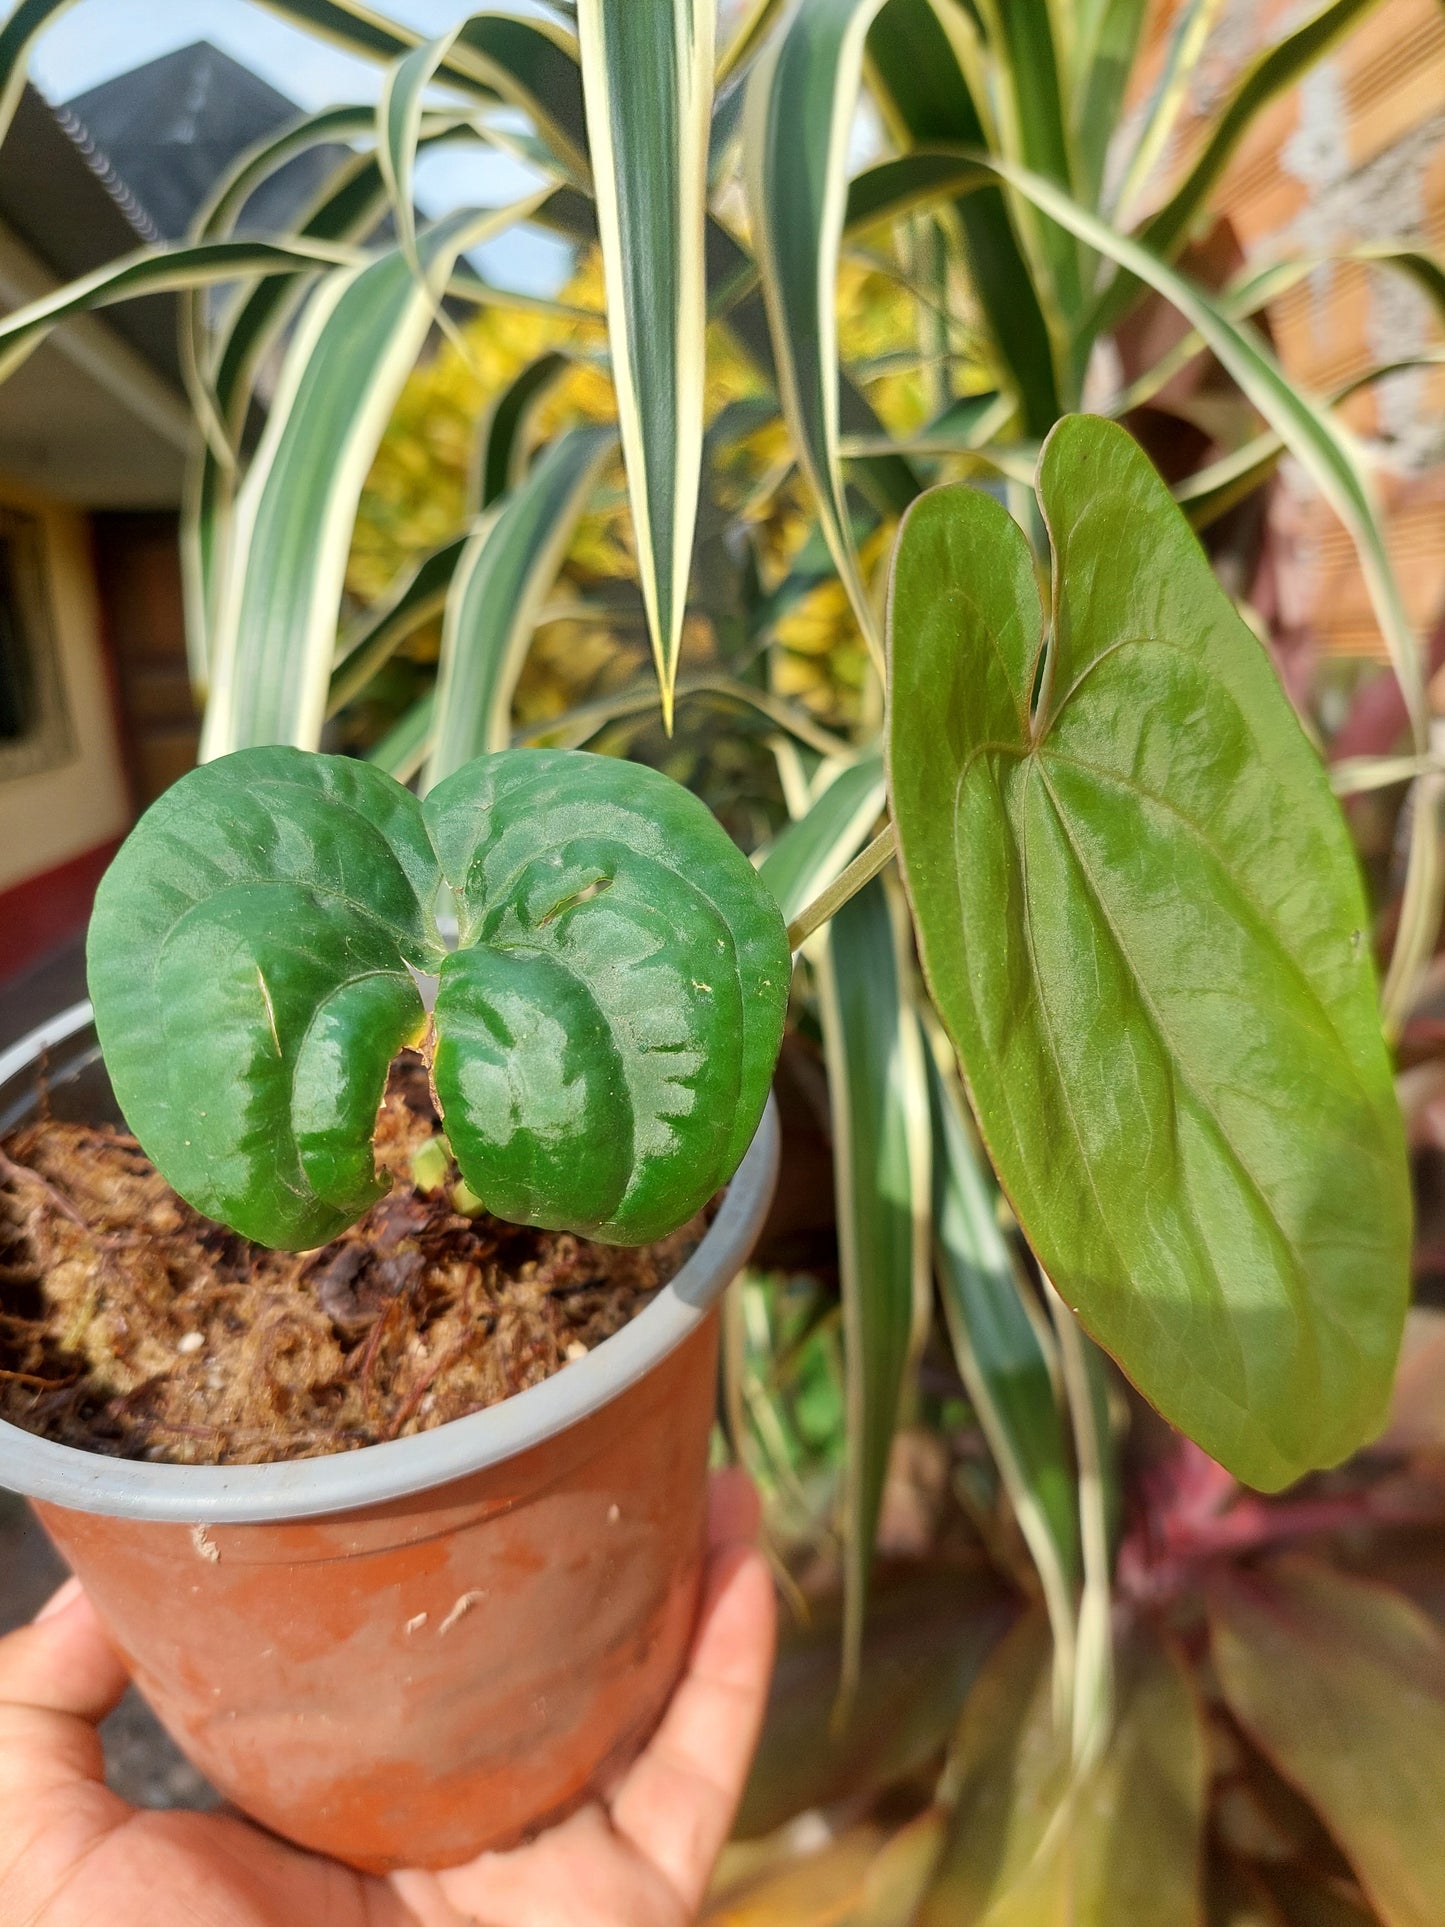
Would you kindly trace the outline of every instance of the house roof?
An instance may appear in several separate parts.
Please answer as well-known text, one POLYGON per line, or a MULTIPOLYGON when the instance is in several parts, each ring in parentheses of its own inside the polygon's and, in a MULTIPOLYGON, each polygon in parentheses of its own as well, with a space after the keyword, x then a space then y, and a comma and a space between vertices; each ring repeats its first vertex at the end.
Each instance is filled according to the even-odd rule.
MULTIPOLYGON (((36 90, 26 85, 0 152, 0 221, 64 284, 155 238, 118 186, 72 137, 36 90)), ((105 323, 139 352, 165 378, 181 388, 173 298, 154 296, 127 302, 108 311, 105 323)))
MULTIPOLYGON (((170 507, 179 501, 190 422, 179 366, 174 296, 149 296, 66 322, 0 384, 0 474, 48 498, 90 508, 170 507)), ((39 94, 26 87, 0 151, 0 309, 13 310, 146 243, 147 228, 121 187, 65 129, 39 94)))
MULTIPOLYGON (((301 110, 290 99, 211 44, 201 41, 159 58, 71 99, 57 113, 67 131, 98 158, 132 198, 141 217, 157 238, 181 239, 221 174, 244 150, 298 118, 301 110)), ((286 229, 323 183, 341 150, 333 145, 302 152, 263 184, 248 202, 241 230, 268 233, 286 229)))
MULTIPOLYGON (((209 44, 201 42, 140 67, 53 109, 27 85, 0 151, 0 309, 12 309, 148 243, 180 239, 221 173, 239 153, 297 118, 296 104, 209 44)), ((91 507, 153 507, 177 503, 191 429, 179 359, 174 295, 133 299, 66 323, 0 386, 0 471, 47 495, 91 507)), ((251 197, 241 230, 263 232, 290 227, 342 151, 333 146, 299 155, 251 197)))

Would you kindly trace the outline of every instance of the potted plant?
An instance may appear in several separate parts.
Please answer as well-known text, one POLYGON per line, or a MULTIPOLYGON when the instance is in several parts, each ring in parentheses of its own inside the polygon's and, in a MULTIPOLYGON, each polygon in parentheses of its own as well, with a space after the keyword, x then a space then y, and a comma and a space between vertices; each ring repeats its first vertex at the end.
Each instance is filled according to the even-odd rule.
MULTIPOLYGON (((107 1327, 144 1346, 173 1345, 198 1369, 178 1427, 133 1430, 108 1458, 6 1425, 5 1478, 32 1496, 174 1735, 228 1795, 275 1829, 364 1867, 455 1863, 565 1811, 638 1748, 676 1680, 695 1613, 716 1350, 716 1300, 750 1248, 771 1192, 777 1133, 760 1125, 787 1002, 789 961, 782 917, 756 873, 699 802, 659 773, 575 752, 509 751, 470 764, 421 803, 386 774, 350 760, 282 748, 235 752, 184 777, 143 819, 106 876, 90 930, 94 1027, 123 1114, 183 1200, 256 1243, 217 1248, 219 1271, 196 1261, 210 1233, 154 1189, 138 1214, 106 1209, 106 1184, 136 1179, 129 1139, 64 1142, 78 1179, 64 1195, 42 1170, 11 1162, 11 1278, 48 1257, 38 1324, 61 1297, 57 1273, 112 1271, 107 1327), (311 1459, 296 1373, 271 1385, 265 1463, 226 1463, 245 1436, 223 1426, 202 1389, 226 1374, 270 1372, 236 1291, 282 1285, 257 1269, 265 1246, 312 1253, 307 1290, 364 1292, 401 1264, 348 1366, 367 1374, 392 1311, 447 1270, 477 1272, 467 1210, 631 1246, 663 1247, 727 1183, 727 1198, 683 1265, 631 1324, 501 1404, 429 1430, 418 1392, 394 1387, 375 1442, 350 1452, 341 1413, 311 1459), (392 1187, 372 1151, 392 1059, 405 1044, 421 1047, 447 1138, 428 1137, 402 1169, 404 1217, 377 1218, 348 1246, 332 1242, 392 1187), (434 915, 445 866, 459 930, 455 949, 443 946, 434 915), (434 1012, 425 1012, 412 969, 439 973, 434 1012), (236 1282, 206 1314, 196 1295, 228 1273, 236 1282), (142 1462, 190 1442, 190 1464, 142 1462), (60 1201, 59 1251, 43 1220, 60 1201), (169 1306, 193 1305, 179 1340, 169 1306), (159 1265, 165 1304, 145 1299, 159 1265)), ((447 1366, 505 1339, 504 1319, 477 1302, 459 1344, 439 1346, 418 1383, 445 1390, 447 1366)), ((72 1308, 53 1334, 62 1361, 95 1351, 72 1308)), ((10 1082, 34 1110, 34 1056, 21 1048, 10 1082)), ((556 1244, 502 1261, 529 1279, 556 1244)))
MULTIPOLYGON (((307 751, 441 609, 441 666, 366 753, 431 801, 509 740, 518 673, 583 507, 617 513, 605 482, 620 439, 656 684, 596 690, 531 729, 544 741, 695 755, 684 710, 716 702, 763 719, 791 819, 761 850, 759 869, 804 959, 798 995, 828 1060, 850 1438, 839 1498, 846 1578, 842 1701, 856 1688, 885 1461, 921 1348, 935 1276, 961 1371, 1048 1609, 1049 1718, 1063 1737, 1060 1810, 1100 1763, 1111 1734, 1112 1418, 1099 1342, 1160 1411, 1240 1479, 1271 1490, 1342 1458, 1381 1421, 1404 1312, 1410 1205, 1358 874, 1328 783, 1250 629, 1221 588, 1178 503, 1237 578, 1257 551, 1232 509, 1290 451, 1338 506, 1359 546, 1416 741, 1395 778, 1426 783, 1423 682, 1361 460, 1327 408, 1299 395, 1244 317, 1306 263, 1213 291, 1173 265, 1251 116, 1315 60, 1355 11, 1328 7, 1245 78, 1198 163, 1128 232, 1103 164, 1141 24, 1015 45, 1009 25, 938 0, 758 7, 713 74, 709 8, 581 4, 575 23, 480 14, 430 44, 357 15, 352 45, 389 65, 374 141, 285 245, 231 238, 245 194, 298 147, 337 137, 338 119, 317 116, 239 164, 185 248, 145 257, 0 324, 15 355, 67 309, 188 278, 246 277, 241 299, 217 318, 187 309, 207 424, 189 498, 193 649, 209 698, 203 776, 277 743, 307 751), (512 142, 520 106, 552 179, 510 213, 601 245, 617 429, 559 407, 555 433, 529 464, 530 430, 572 377, 551 351, 492 399, 461 526, 337 633, 346 544, 385 417, 441 302, 497 299, 457 260, 497 214, 416 228, 410 191, 417 148, 458 133, 512 142), (1150 403, 1219 424, 1164 481, 1118 422, 1078 413, 1085 385, 1154 295, 1173 304, 1189 330, 1098 404, 1145 435, 1150 403), (841 346, 833 292, 843 254, 916 302, 922 339, 903 393, 841 346), (831 597, 843 695, 821 721, 757 664, 788 661, 787 620, 831 597), (704 440, 704 331, 721 319, 750 379, 704 440), (259 443, 243 444, 260 346, 277 341, 318 269, 259 443), (865 80, 889 127, 887 151, 848 182, 849 127, 865 80), (711 657, 679 674, 694 534, 711 657), (759 527, 760 501, 793 518, 781 573, 759 527), (885 629, 871 565, 899 517, 885 629), (1230 392, 1211 412, 1171 385, 1183 367, 1230 392), (390 206, 397 245, 353 249, 390 206), (467 117, 436 103, 434 79, 466 98, 467 117), (783 425, 789 461, 753 459, 783 425), (728 164, 741 151, 747 238, 728 164)), ((1432 844, 1422 831, 1384 997, 1391 1027, 1408 1007, 1434 936, 1422 895, 1432 844)), ((1135 171, 1166 147, 1188 41, 1146 105, 1135 171)), ((581 575, 574 599, 630 659, 626 622, 581 575)), ((322 1080, 317 1166, 339 1185, 329 1134, 342 1086, 322 1080)), ((632 1344, 648 1313, 538 1393, 632 1344)), ((219 1526, 194 1556, 214 1577, 228 1564, 219 1526)), ((371 1177, 351 1134, 346 1198, 371 1177)), ((417 1020, 398 978, 392 1036, 417 1020)), ((558 898, 581 923, 606 897, 558 898)), ((552 1159, 585 1187, 595 1160, 552 1159)))
MULTIPOLYGON (((1276 681, 1147 460, 1120 427, 1076 416, 1049 437, 1039 483, 1055 559, 1054 617, 1046 632, 1025 538, 1002 506, 966 486, 926 494, 903 522, 891 594, 891 805, 925 966, 1002 1178, 1049 1274, 1161 1405, 1256 1485, 1341 1457, 1377 1422, 1400 1340, 1407 1214, 1402 1136, 1378 1031, 1352 856, 1336 805, 1276 681), (1178 1339, 1131 1341, 1128 1284, 1136 1269, 1178 1282, 1174 1326, 1228 1355, 1220 1311, 1191 1279, 1215 1275, 1221 1223, 1248 1254, 1258 1352, 1206 1374, 1177 1372, 1178 1339), (1134 1079, 1133 1118, 1171 1121, 1161 1141, 1052 1130, 1052 1104, 1019 1112, 1011 1085, 1051 1094, 1065 1111, 1134 1079), (1329 1313, 1370 1236, 1379 1239, 1347 1327, 1329 1313), (1182 699, 1199 719, 1187 760, 1159 710, 1182 699), (1308 850, 1312 886, 1302 899, 1281 848, 1308 850), (1205 935, 1235 965, 1224 985, 1205 935)), ((508 750, 469 763, 419 801, 382 771, 285 747, 236 751, 184 777, 142 820, 101 885, 88 961, 100 1043, 126 1120, 184 1199, 260 1243, 311 1249, 344 1231, 382 1192, 371 1143, 393 1056, 421 1043, 460 1180, 499 1217, 637 1244, 677 1230, 730 1175, 757 1128, 779 1046, 787 995, 789 937, 768 889, 698 801, 656 772, 574 752, 508 750), (458 947, 441 945, 434 907, 444 880, 457 913, 458 947), (439 975, 430 1021, 410 971, 439 975)), ((656 1655, 663 1691, 679 1658, 691 1593, 673 1578, 644 1621, 611 1618, 613 1574, 696 1545, 710 1353, 692 1346, 691 1452, 674 1450, 686 1423, 644 1378, 651 1414, 615 1409, 504 1462, 505 1500, 435 1479, 476 1419, 329 1462, 331 1503, 286 1465, 197 1475, 154 1466, 87 1476, 92 1511, 69 1510, 68 1448, 30 1445, 6 1476, 45 1500, 51 1531, 98 1597, 153 1700, 199 1761, 251 1812, 313 1845, 374 1866, 475 1852, 479 1792, 501 1839, 575 1799, 659 1710, 616 1649, 656 1655), (555 1628, 576 1618, 608 1632, 594 1700, 625 1694, 626 1721, 580 1747, 577 1656, 555 1677, 555 1628), (501 1664, 482 1719, 459 1686, 454 1633, 470 1611, 501 1664), (364 1524, 354 1518, 407 1452, 425 1484, 364 1524), (637 1445, 691 1472, 691 1504, 671 1485, 654 1513, 637 1445), (498 1711, 524 1693, 544 1731, 570 1741, 565 1777, 528 1721, 498 1711), (178 1505, 194 1514, 191 1531, 107 1517, 178 1505), (155 1620, 157 1589, 191 1596, 195 1619, 155 1620), (399 1698, 379 1715, 373 1679, 399 1678, 399 1698), (489 1754, 484 1782, 465 1763, 479 1731, 489 1754), (617 1456, 630 1478, 599 1479, 597 1460, 617 1456), (451 1730, 437 1748, 418 1739, 432 1720, 451 1730)), ((544 1386, 480 1418, 510 1437, 544 1386)))

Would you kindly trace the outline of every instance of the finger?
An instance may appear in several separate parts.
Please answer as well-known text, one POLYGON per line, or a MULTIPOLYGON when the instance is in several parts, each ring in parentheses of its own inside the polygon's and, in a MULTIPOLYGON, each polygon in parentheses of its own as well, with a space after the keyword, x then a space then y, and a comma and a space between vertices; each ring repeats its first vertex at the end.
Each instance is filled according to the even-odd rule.
POLYGON ((718 1548, 730 1544, 753 1544, 756 1540, 760 1523, 761 1509, 756 1489, 748 1475, 739 1468, 733 1467, 717 1471, 709 1481, 708 1501, 707 1540, 710 1548, 718 1548))
POLYGON ((729 1833, 761 1727, 775 1644, 776 1614, 773 1584, 765 1562, 755 1550, 732 1545, 712 1556, 700 1620, 686 1674, 650 1745, 626 1776, 612 1804, 613 1826, 665 1877, 689 1912, 700 1903, 715 1861, 729 1833))
POLYGON ((662 1876, 616 1836, 600 1806, 589 1805, 521 1848, 501 1853, 484 1853, 466 1866, 435 1875, 431 1890, 450 1911, 440 1912, 429 1899, 426 1875, 392 1875, 392 1887, 411 1909, 421 1927, 548 1927, 680 1927, 685 1917, 675 1894, 662 1876))
POLYGON ((20 1707, 65 1715, 92 1724, 112 1710, 124 1691, 128 1678, 127 1668, 109 1641, 92 1606, 77 1581, 71 1580, 56 1594, 33 1623, 0 1640, 0 1706, 20 1707))

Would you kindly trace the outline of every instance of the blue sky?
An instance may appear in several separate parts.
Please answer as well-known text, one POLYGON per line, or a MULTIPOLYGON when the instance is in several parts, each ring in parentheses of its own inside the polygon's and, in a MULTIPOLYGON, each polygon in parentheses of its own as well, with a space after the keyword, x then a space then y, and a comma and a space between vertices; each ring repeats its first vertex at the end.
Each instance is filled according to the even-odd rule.
MULTIPOLYGON (((376 96, 376 69, 286 24, 266 7, 246 0, 78 0, 39 40, 32 61, 32 76, 51 100, 64 100, 156 56, 205 38, 248 65, 304 107, 313 108, 376 96)), ((456 0, 390 0, 378 10, 428 33, 440 32, 471 10, 456 0)), ((526 0, 510 0, 509 11, 540 12, 526 0)))
MULTIPOLYGON (((79 0, 40 37, 31 59, 31 76, 49 99, 58 103, 174 49, 205 38, 250 68, 305 109, 376 98, 380 70, 298 30, 252 0, 79 0)), ((424 157, 418 176, 418 201, 427 213, 439 215, 462 203, 499 204, 529 190, 533 176, 505 156, 480 154, 473 145, 464 150, 434 152, 424 157)), ((510 286, 541 293, 553 293, 568 269, 571 251, 533 229, 505 236, 475 256, 481 270, 510 286)), ((471 9, 460 0, 391 0, 378 9, 426 33, 441 32, 471 9)), ((539 12, 531 0, 508 0, 511 12, 539 12)))

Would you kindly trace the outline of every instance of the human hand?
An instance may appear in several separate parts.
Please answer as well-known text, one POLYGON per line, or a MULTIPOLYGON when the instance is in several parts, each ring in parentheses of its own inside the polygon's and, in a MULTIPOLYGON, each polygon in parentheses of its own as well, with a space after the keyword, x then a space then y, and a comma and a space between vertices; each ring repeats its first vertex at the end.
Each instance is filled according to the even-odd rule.
POLYGON ((136 1810, 106 1788, 96 1723, 117 1703, 127 1674, 77 1581, 67 1583, 31 1625, 0 1641, 0 1927, 293 1927, 590 1927, 686 1927, 696 1914, 718 1852, 727 1836, 760 1728, 773 1651, 775 1616, 771 1577, 753 1542, 757 1502, 747 1481, 734 1472, 713 1480, 703 1605, 686 1672, 653 1740, 605 1802, 593 1803, 524 1847, 438 1874, 412 1871, 375 1879, 295 1848, 233 1815, 136 1810))

